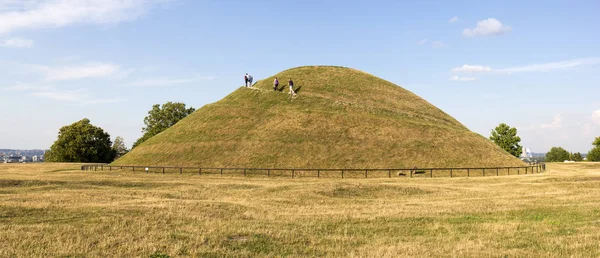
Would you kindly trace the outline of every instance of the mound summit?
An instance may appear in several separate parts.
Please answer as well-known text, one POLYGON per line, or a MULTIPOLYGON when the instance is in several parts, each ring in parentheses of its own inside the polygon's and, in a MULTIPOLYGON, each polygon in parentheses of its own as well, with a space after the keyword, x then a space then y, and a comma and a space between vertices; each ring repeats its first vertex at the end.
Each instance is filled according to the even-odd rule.
POLYGON ((113 163, 117 165, 143 165, 217 167, 290 168, 391 168, 428 167, 477 167, 522 166, 522 162, 480 135, 472 132, 452 117, 413 93, 387 81, 354 69, 328 66, 309 66, 290 69, 257 82, 254 89, 240 88, 216 103, 206 105, 168 129, 146 141, 113 163), (298 91, 298 96, 293 98, 288 94, 287 79, 292 78, 298 91), (284 87, 283 92, 273 91, 272 83, 277 76, 284 87))

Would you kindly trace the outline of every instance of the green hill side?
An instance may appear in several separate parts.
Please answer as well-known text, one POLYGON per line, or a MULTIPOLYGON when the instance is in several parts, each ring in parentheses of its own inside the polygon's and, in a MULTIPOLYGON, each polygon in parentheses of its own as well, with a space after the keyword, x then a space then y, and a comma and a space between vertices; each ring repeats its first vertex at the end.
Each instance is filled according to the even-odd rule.
POLYGON ((412 93, 384 80, 353 69, 336 67, 300 67, 276 74, 282 86, 287 85, 287 79, 292 78, 299 89, 298 97, 292 98, 286 86, 283 92, 273 91, 272 85, 273 77, 257 82, 254 89, 240 88, 218 102, 204 106, 172 127, 145 142, 114 163, 118 165, 160 165, 213 167, 334 168, 441 167, 518 166, 524 165, 520 160, 511 156, 488 140, 472 132, 444 112, 412 93))

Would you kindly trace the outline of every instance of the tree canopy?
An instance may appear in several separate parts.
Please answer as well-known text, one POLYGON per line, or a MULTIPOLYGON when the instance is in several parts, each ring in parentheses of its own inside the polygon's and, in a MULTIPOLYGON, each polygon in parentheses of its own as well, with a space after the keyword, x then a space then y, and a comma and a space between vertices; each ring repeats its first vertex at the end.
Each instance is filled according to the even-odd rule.
POLYGON ((561 147, 552 147, 550 151, 545 155, 545 161, 548 162, 562 162, 566 160, 569 160, 570 156, 570 153, 563 148, 561 147))
POLYGON ((108 163, 114 161, 115 153, 111 147, 110 135, 101 128, 91 124, 89 119, 86 118, 67 126, 60 128, 58 138, 50 148, 50 149, 45 155, 47 162, 81 162, 108 163))
POLYGON ((124 155, 129 152, 129 150, 125 145, 124 141, 122 137, 118 136, 115 140, 112 146, 112 148, 115 153, 115 158, 118 158, 124 155))
POLYGON ((517 128, 512 128, 504 123, 499 124, 491 133, 490 140, 491 140, 503 149, 512 155, 519 158, 522 153, 522 146, 518 144, 520 143, 521 139, 517 134, 517 128))
POLYGON ((578 153, 571 153, 570 158, 570 160, 575 161, 583 161, 583 155, 582 157, 581 153, 577 152, 578 153))
POLYGON ((144 120, 145 127, 142 128, 143 135, 134 143, 132 148, 134 148, 148 139, 157 134, 172 126, 182 119, 195 111, 195 109, 191 107, 187 109, 185 103, 175 102, 167 102, 161 106, 158 104, 153 105, 152 109, 148 113, 144 120))
POLYGON ((587 160, 590 161, 600 161, 600 137, 596 137, 592 144, 595 147, 587 153, 587 160))

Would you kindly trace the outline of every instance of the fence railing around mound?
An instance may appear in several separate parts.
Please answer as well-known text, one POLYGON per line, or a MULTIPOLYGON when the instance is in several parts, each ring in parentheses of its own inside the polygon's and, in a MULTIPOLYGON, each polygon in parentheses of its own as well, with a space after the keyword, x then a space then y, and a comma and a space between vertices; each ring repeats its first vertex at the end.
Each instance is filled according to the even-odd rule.
POLYGON ((386 177, 390 178, 395 177, 428 177, 432 178, 437 177, 477 177, 530 174, 541 173, 547 169, 544 163, 530 165, 518 167, 490 167, 460 168, 386 168, 366 169, 344 168, 329 169, 307 168, 222 168, 171 166, 119 166, 96 164, 82 165, 80 170, 89 171, 95 171, 131 170, 133 173, 137 171, 146 173, 179 174, 215 175, 246 176, 287 177, 295 178, 297 177, 336 178, 379 178, 386 177))

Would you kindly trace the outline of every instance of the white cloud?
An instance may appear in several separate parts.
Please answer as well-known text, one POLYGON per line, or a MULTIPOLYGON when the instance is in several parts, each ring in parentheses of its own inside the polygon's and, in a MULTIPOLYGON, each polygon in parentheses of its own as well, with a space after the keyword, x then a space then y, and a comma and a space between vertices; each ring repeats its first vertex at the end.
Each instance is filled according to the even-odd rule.
POLYGON ((499 20, 492 18, 488 18, 490 19, 479 21, 475 28, 467 28, 463 30, 463 35, 468 37, 479 36, 500 35, 509 32, 512 28, 502 24, 499 20))
POLYGON ((600 58, 581 58, 583 59, 578 59, 563 61, 549 63, 537 64, 522 66, 512 67, 496 70, 499 72, 509 73, 526 72, 547 72, 557 70, 562 70, 582 66, 600 64, 600 58))
POLYGON ((435 48, 442 48, 447 47, 447 45, 440 41, 436 41, 432 42, 432 47, 435 48))
POLYGON ((40 91, 32 93, 31 95, 34 96, 51 99, 53 100, 62 101, 74 102, 81 101, 88 96, 85 89, 78 89, 80 90, 64 91, 51 90, 49 91, 40 91))
POLYGON ((486 72, 507 73, 532 72, 547 72, 559 70, 564 70, 581 66, 587 66, 596 65, 600 64, 600 58, 590 57, 592 58, 583 58, 563 61, 530 65, 510 67, 506 68, 498 69, 493 69, 489 66, 471 65, 466 65, 466 64, 461 67, 453 68, 452 71, 457 72, 486 72))
POLYGON ((44 75, 46 81, 61 81, 82 79, 89 78, 103 78, 113 76, 118 76, 121 71, 119 66, 114 64, 106 63, 89 63, 76 66, 62 66, 58 67, 42 66, 31 66, 36 70, 44 75))
POLYGON ((83 101, 79 104, 84 105, 88 105, 105 104, 121 102, 125 101, 127 99, 119 98, 116 98, 112 99, 92 99, 83 101))
POLYGON ((0 4, 0 34, 7 33, 21 29, 56 28, 79 23, 96 24, 112 24, 135 19, 144 14, 150 6, 159 3, 163 3, 171 0, 17 0, 3 0, 0 4))
POLYGON ((454 76, 450 78, 450 80, 457 81, 474 81, 477 79, 474 77, 464 77, 458 76, 454 76))
POLYGON ((17 48, 29 48, 33 47, 34 43, 32 40, 17 38, 8 38, 10 39, 6 39, 0 40, 0 47, 17 48))
POLYGON ((17 84, 7 87, 2 88, 7 91, 20 91, 39 90, 47 90, 54 89, 54 87, 53 86, 43 85, 37 85, 27 84, 19 82, 15 83, 17 84))
POLYGON ((542 124, 540 127, 543 129, 551 129, 558 128, 562 127, 563 123, 563 118, 561 114, 556 114, 552 122, 548 124, 542 124))
POLYGON ((456 16, 453 17, 447 22, 452 23, 453 23, 459 20, 460 19, 456 16))
POLYGON ((423 45, 429 41, 427 39, 423 39, 417 42, 418 45, 423 45))
POLYGON ((204 77, 184 78, 157 78, 143 79, 139 79, 130 83, 124 84, 120 86, 127 87, 150 87, 167 86, 185 84, 193 83, 201 81, 209 80, 213 80, 217 77, 209 76, 204 77))
POLYGON ((455 72, 490 72, 492 71, 491 67, 487 66, 473 65, 466 65, 466 64, 461 67, 453 68, 452 71, 455 72))
POLYGON ((121 98, 102 99, 102 98, 93 99, 88 93, 88 89, 81 89, 65 91, 57 90, 52 88, 47 90, 37 91, 30 94, 32 96, 44 98, 62 102, 67 102, 79 105, 87 105, 104 104, 120 102, 125 101, 125 99, 121 98))
POLYGON ((592 113, 592 120, 596 125, 600 125, 600 110, 597 110, 592 113))

